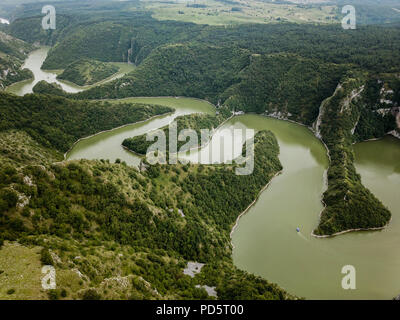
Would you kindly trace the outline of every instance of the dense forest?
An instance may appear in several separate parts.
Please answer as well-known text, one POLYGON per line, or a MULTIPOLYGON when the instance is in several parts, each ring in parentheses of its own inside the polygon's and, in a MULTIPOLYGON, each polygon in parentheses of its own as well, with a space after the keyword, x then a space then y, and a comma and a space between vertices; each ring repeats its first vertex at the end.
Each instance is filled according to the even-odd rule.
POLYGON ((156 48, 143 62, 140 66, 128 75, 107 85, 99 86, 76 95, 77 98, 114 98, 136 96, 166 96, 170 95, 202 98, 217 103, 218 99, 218 93, 222 92, 232 84, 237 74, 250 63, 249 51, 229 46, 225 47, 193 44, 172 44, 156 48))
MULTIPOLYGON (((195 285, 209 285, 215 287, 219 299, 285 299, 293 297, 275 285, 235 268, 231 261, 230 230, 238 215, 257 195, 259 191, 281 168, 278 158, 279 148, 275 137, 269 132, 259 132, 255 138, 255 171, 250 176, 236 176, 231 166, 178 165, 174 166, 146 165, 147 169, 141 172, 118 161, 114 164, 104 161, 78 161, 53 163, 58 156, 55 148, 64 149, 47 136, 49 143, 36 142, 35 127, 30 128, 25 117, 27 105, 40 118, 46 114, 39 110, 48 110, 46 102, 54 108, 58 104, 68 105, 69 114, 62 108, 55 108, 47 118, 42 119, 42 124, 52 122, 57 129, 57 118, 70 119, 71 124, 64 127, 69 133, 75 115, 81 119, 93 109, 104 112, 124 109, 128 116, 138 116, 138 109, 151 112, 151 106, 112 105, 70 101, 66 99, 33 94, 20 98, 3 94, 0 110, 5 110, 8 105, 15 105, 20 116, 5 119, 0 126, 0 139, 14 143, 14 149, 0 144, 0 222, 0 243, 6 251, 12 241, 17 241, 27 247, 41 247, 40 256, 42 263, 55 265, 57 272, 58 288, 47 293, 50 299, 72 298, 89 299, 201 299, 210 298, 204 290, 195 285), (188 260, 206 263, 200 274, 193 278, 182 273, 188 260), (21 157, 20 150, 25 150, 26 156, 21 157), (39 99, 44 105, 37 106, 39 99)), ((97 122, 98 129, 106 124, 97 122)))
POLYGON ((68 65, 63 71, 57 78, 62 80, 66 80, 81 86, 91 85, 101 81, 105 79, 118 72, 119 68, 115 65, 103 63, 95 60, 86 59, 82 59, 68 65))
POLYGON ((340 65, 324 63, 311 59, 302 58, 296 55, 280 54, 253 56, 250 65, 238 75, 238 82, 225 91, 222 95, 222 99, 229 108, 249 112, 265 113, 286 118, 310 125, 316 118, 322 101, 333 93, 346 67, 340 65))
MULTIPOLYGON (((213 26, 153 19, 150 12, 122 10, 128 5, 140 5, 136 2, 101 5, 86 2, 72 10, 62 1, 58 7, 57 30, 43 31, 35 4, 19 7, 11 25, 0 28, 8 34, 0 33, 0 87, 32 76, 28 71, 18 71, 32 45, 12 40, 11 35, 28 42, 52 45, 43 69, 66 69, 63 74, 71 81, 83 84, 103 78, 107 72, 93 70, 107 62, 129 62, 138 66, 135 70, 121 78, 77 94, 68 94, 56 85, 40 81, 34 88, 35 93, 21 97, 0 92, 0 245, 3 251, 17 241, 27 248, 40 248, 40 259, 43 264, 54 264, 60 277, 61 288, 49 292, 48 298, 123 299, 192 299, 209 298, 205 290, 195 285, 215 286, 219 299, 292 299, 285 291, 263 279, 239 270, 232 263, 229 233, 237 217, 257 196, 262 187, 282 168, 278 159, 279 147, 273 134, 265 131, 257 133, 255 140, 255 169, 250 176, 236 176, 233 165, 198 165, 152 166, 145 162, 141 171, 118 160, 112 164, 105 160, 58 162, 66 151, 80 138, 174 110, 163 106, 86 100, 137 96, 187 96, 205 99, 217 105, 218 114, 181 116, 177 120, 178 128, 215 128, 236 111, 253 112, 296 121, 311 127, 327 146, 331 162, 328 172, 328 188, 323 197, 325 206, 319 225, 313 232, 317 235, 330 235, 351 229, 382 228, 390 219, 390 213, 374 195, 363 186, 354 166, 353 142, 380 137, 395 128, 394 109, 400 105, 400 35, 398 23, 381 26, 361 26, 354 30, 343 30, 339 25, 314 25, 286 23, 213 26), (192 278, 182 273, 188 261, 206 263, 200 274, 192 278), (86 70, 81 70, 82 60, 86 70)), ((124 140, 124 146, 143 155, 149 145, 144 135, 124 140)))
POLYGON ((167 113, 172 111, 172 109, 164 106, 135 104, 102 102, 72 101, 58 96, 30 94, 23 97, 19 97, 9 94, 0 92, 0 130, 18 129, 26 131, 30 135, 45 146, 53 148, 60 151, 65 152, 79 139, 99 132, 99 131, 108 130, 119 126, 144 120, 156 115, 167 113))
MULTIPOLYGON (((357 112, 351 128, 343 121, 322 121, 319 134, 325 142, 333 159, 338 150, 344 148, 349 152, 346 163, 339 157, 341 163, 331 163, 330 173, 347 168, 356 189, 362 193, 366 192, 355 172, 351 148, 353 142, 382 136, 396 127, 393 108, 399 105, 399 87, 397 73, 400 67, 400 35, 397 24, 381 26, 362 26, 353 31, 344 30, 336 25, 304 25, 285 23, 267 25, 255 24, 220 27, 177 22, 157 21, 144 13, 134 12, 131 16, 123 14, 118 21, 111 15, 105 21, 95 16, 79 28, 73 23, 69 26, 48 55, 44 67, 63 66, 72 61, 88 58, 104 61, 128 61, 136 64, 137 68, 124 77, 77 94, 67 94, 55 86, 42 83, 37 85, 34 92, 55 94, 75 99, 121 98, 135 96, 187 96, 205 99, 227 110, 261 113, 280 118, 292 120, 314 127, 322 109, 335 110, 341 107, 341 99, 334 99, 336 88, 349 71, 363 76, 362 83, 365 89, 361 105, 356 108, 357 112), (338 140, 330 141, 329 130, 335 131, 340 130, 346 131, 346 141, 338 140), (330 97, 329 101, 336 104, 328 109, 326 100, 330 97)), ((381 227, 388 220, 386 211, 380 210, 381 204, 369 193, 365 197, 375 204, 379 218, 371 219, 375 214, 368 210, 355 214, 351 221, 332 222, 333 226, 319 228, 318 234, 330 234, 349 228, 381 227), (362 215, 369 216, 365 223, 360 221, 362 215)), ((138 153, 144 153, 149 144, 143 136, 125 140, 124 146, 138 153)), ((343 199, 339 197, 328 197, 327 213, 331 205, 344 206, 343 199)), ((198 121, 208 118, 206 127, 213 127, 220 122, 209 116, 197 116, 198 121)), ((16 32, 21 22, 17 20, 10 27, 11 33, 16 32)), ((330 181, 331 187, 336 179, 333 174, 330 181)), ((190 127, 196 129, 196 125, 190 121, 190 127)), ((335 112, 327 113, 336 118, 335 112)), ((181 118, 189 120, 195 116, 181 118)), ((325 224, 322 217, 321 224, 325 224)))
POLYGON ((365 84, 366 74, 358 72, 346 75, 332 96, 324 101, 321 107, 321 121, 317 128, 328 148, 330 159, 330 166, 328 170, 328 188, 324 194, 323 200, 326 206, 321 215, 320 224, 314 232, 317 235, 329 235, 353 229, 364 229, 384 227, 389 222, 391 215, 388 209, 361 183, 361 179, 354 166, 354 152, 352 146, 354 139, 352 133, 357 125, 363 111, 365 112, 365 102, 369 95, 365 84))

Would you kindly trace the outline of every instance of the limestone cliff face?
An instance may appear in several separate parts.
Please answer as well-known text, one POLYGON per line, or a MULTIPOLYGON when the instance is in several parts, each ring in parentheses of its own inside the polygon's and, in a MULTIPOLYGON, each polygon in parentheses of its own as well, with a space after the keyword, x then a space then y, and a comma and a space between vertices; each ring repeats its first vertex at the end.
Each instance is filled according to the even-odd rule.
MULTIPOLYGON (((356 230, 372 230, 384 227, 390 220, 391 214, 375 196, 363 185, 354 165, 354 152, 352 146, 355 139, 354 133, 362 117, 371 117, 366 111, 367 106, 364 92, 366 88, 367 74, 359 72, 353 72, 343 78, 333 95, 325 100, 321 105, 319 117, 314 124, 314 130, 326 145, 330 159, 330 166, 328 170, 328 188, 323 197, 325 208, 321 213, 319 226, 314 230, 313 234, 320 237, 330 236, 356 230)), ((365 120, 362 125, 371 123, 365 120)))

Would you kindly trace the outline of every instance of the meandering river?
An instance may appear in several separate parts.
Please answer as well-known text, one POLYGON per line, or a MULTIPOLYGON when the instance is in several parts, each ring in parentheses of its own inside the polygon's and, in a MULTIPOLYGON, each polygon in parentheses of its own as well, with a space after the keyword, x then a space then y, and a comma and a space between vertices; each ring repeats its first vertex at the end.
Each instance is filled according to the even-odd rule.
POLYGON ((34 75, 34 79, 25 80, 14 84, 6 88, 6 91, 19 95, 24 95, 32 92, 33 87, 39 82, 43 80, 51 83, 55 83, 61 86, 63 90, 69 93, 76 93, 92 87, 118 78, 133 70, 135 66, 125 63, 112 63, 120 67, 119 71, 110 77, 94 85, 82 87, 66 81, 57 80, 57 76, 62 70, 42 70, 41 67, 47 56, 50 47, 42 47, 32 52, 31 52, 21 67, 31 70, 34 75))
MULTIPOLYGON (((318 223, 318 216, 322 208, 321 196, 326 186, 324 177, 328 164, 326 150, 320 141, 305 127, 292 123, 256 115, 244 115, 235 117, 226 122, 215 134, 209 146, 198 152, 208 152, 216 146, 221 135, 233 134, 235 128, 250 128, 256 130, 269 129, 276 135, 280 148, 280 159, 284 168, 282 174, 274 178, 255 204, 240 220, 232 239, 234 245, 233 256, 234 263, 240 268, 264 277, 270 281, 275 282, 292 293, 311 299, 390 299, 400 293, 400 196, 400 141, 388 136, 381 140, 362 143, 355 145, 357 171, 361 174, 363 183, 373 191, 393 213, 393 219, 388 228, 381 231, 351 233, 328 239, 316 239, 309 235, 318 223), (356 290, 344 290, 341 286, 342 277, 341 270, 344 265, 353 265, 356 269, 356 290), (298 226, 301 233, 295 232, 298 226)), ((161 104, 171 106, 177 110, 174 114, 159 116, 144 122, 102 133, 78 142, 66 156, 67 159, 121 159, 132 165, 137 165, 139 161, 138 157, 122 148, 121 143, 125 138, 142 134, 165 125, 172 121, 176 116, 196 112, 215 113, 214 107, 204 101, 186 98, 133 98, 125 100, 161 104)), ((40 67, 34 67, 33 71, 37 73, 40 67)))

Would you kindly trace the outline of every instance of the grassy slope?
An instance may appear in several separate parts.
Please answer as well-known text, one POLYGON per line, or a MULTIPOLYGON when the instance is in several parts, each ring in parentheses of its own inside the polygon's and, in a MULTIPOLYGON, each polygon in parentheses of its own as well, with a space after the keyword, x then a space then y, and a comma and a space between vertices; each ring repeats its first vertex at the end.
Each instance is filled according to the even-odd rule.
POLYGON ((106 79, 117 72, 119 70, 116 66, 93 60, 87 59, 83 59, 72 63, 66 67, 66 68, 57 78, 62 80, 66 80, 81 86, 91 85, 106 79))
POLYGON ((140 66, 128 75, 122 78, 105 85, 94 88, 76 95, 77 98, 89 98, 98 97, 109 98, 139 96, 183 96, 203 98, 217 103, 217 94, 231 85, 235 75, 249 63, 249 51, 236 48, 191 44, 175 44, 173 45, 166 45, 156 49, 150 55, 140 66))
POLYGON ((0 300, 15 299, 47 299, 47 294, 42 290, 40 285, 42 276, 41 272, 40 253, 40 247, 28 247, 22 246, 17 243, 7 243, 0 251, 0 300), (16 292, 11 293, 12 289, 16 292))
POLYGON ((46 148, 36 141, 28 134, 24 131, 12 130, 0 131, 0 162, 4 165, 21 166, 37 164, 38 165, 45 165, 57 161, 62 160, 63 158, 62 154, 54 149, 46 148))

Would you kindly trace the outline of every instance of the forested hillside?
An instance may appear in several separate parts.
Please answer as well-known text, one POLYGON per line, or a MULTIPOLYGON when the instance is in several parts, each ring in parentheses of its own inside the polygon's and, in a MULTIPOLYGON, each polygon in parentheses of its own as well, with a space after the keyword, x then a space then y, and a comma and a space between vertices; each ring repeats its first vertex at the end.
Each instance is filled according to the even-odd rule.
POLYGON ((232 84, 237 74, 250 63, 250 56, 249 51, 229 46, 225 47, 191 44, 173 44, 160 47, 154 50, 139 67, 128 75, 111 83, 77 94, 76 98, 93 98, 97 97, 108 98, 115 98, 137 96, 184 96, 202 98, 217 103, 219 94, 232 84))
POLYGON ((322 139, 326 144, 329 151, 330 165, 328 172, 328 188, 324 195, 323 200, 326 206, 321 215, 320 224, 314 232, 317 235, 329 235, 354 229, 382 228, 389 222, 391 215, 388 209, 366 188, 361 184, 361 179, 354 166, 354 152, 352 146, 354 139, 353 134, 362 114, 368 114, 368 110, 365 110, 365 102, 369 95, 364 92, 366 88, 366 73, 357 72, 347 75, 339 84, 334 94, 323 102, 316 128, 322 139))
POLYGON ((32 74, 29 70, 25 69, 21 70, 21 67, 26 56, 32 49, 32 46, 20 40, 14 38, 0 31, 0 90, 16 82, 31 78, 32 74))
MULTIPOLYGON (((204 129, 212 130, 216 130, 222 123, 232 116, 232 114, 228 108, 224 107, 218 109, 218 114, 214 115, 200 114, 193 114, 177 117, 174 121, 176 125, 177 132, 180 133, 187 129, 195 130, 197 134, 198 145, 187 145, 185 141, 179 141, 178 139, 177 146, 179 151, 184 151, 206 145, 211 137, 205 137, 206 141, 201 135, 201 130, 204 129), (186 148, 181 148, 184 144, 186 148)), ((145 134, 126 139, 121 143, 124 147, 140 155, 146 155, 147 149, 155 142, 148 141, 145 134)), ((163 131, 166 138, 166 145, 169 146, 169 126, 167 126, 159 129, 163 131)))
MULTIPOLYGON (((122 163, 111 164, 107 161, 77 161, 53 163, 62 157, 60 153, 68 143, 68 134, 58 134, 58 119, 62 118, 67 124, 62 127, 70 134, 77 130, 81 135, 86 128, 85 115, 89 119, 91 110, 104 114, 104 118, 123 109, 127 117, 148 116, 151 106, 112 105, 70 101, 66 99, 41 95, 28 95, 23 98, 2 94, 0 108, 2 115, 10 112, 9 106, 14 106, 15 113, 0 124, 0 241, 2 257, 10 251, 21 252, 37 260, 38 267, 30 266, 31 275, 40 273, 40 263, 54 265, 57 272, 57 289, 47 292, 49 299, 175 299, 210 298, 204 290, 195 285, 207 285, 215 287, 219 299, 284 299, 292 297, 275 285, 235 268, 231 260, 230 231, 237 217, 254 199, 260 190, 281 168, 278 158, 279 148, 275 137, 269 132, 259 132, 255 139, 255 166, 253 174, 248 176, 236 176, 231 166, 178 165, 174 166, 149 166, 141 172, 122 163), (51 123, 56 130, 52 133, 64 142, 59 148, 59 143, 44 133, 49 142, 40 139, 35 132, 45 127, 44 123, 51 123), (188 261, 207 263, 194 279, 182 272, 188 261), (38 127, 30 126, 25 116, 28 106, 36 116, 30 119, 42 119, 38 127), (54 108, 47 118, 48 104, 54 108)), ((5 283, 16 297, 46 296, 37 282, 27 289, 15 283, 5 283)), ((93 124, 97 130, 105 129, 108 124, 99 120, 93 124)), ((18 268, 19 259, 13 267, 18 268)))
POLYGON ((347 66, 319 62, 314 59, 308 59, 289 54, 273 54, 271 55, 253 55, 250 65, 238 75, 238 82, 229 88, 221 95, 222 99, 229 108, 249 112, 265 113, 279 117, 291 119, 310 125, 316 118, 322 101, 333 93, 347 66))
POLYGON ((119 69, 117 66, 110 64, 103 63, 95 60, 87 59, 82 59, 68 65, 65 70, 61 74, 57 76, 58 79, 65 80, 69 81, 81 86, 89 85, 94 84, 103 80, 107 78, 116 73, 119 69))
POLYGON ((44 145, 65 153, 78 139, 106 130, 147 119, 155 115, 167 113, 173 110, 164 106, 120 103, 114 104, 104 102, 72 101, 64 98, 48 95, 27 95, 23 98, 9 94, 0 92, 0 130, 16 129, 25 131, 33 138, 44 145))
MULTIPOLYGON (((188 299, 209 298, 205 290, 195 285, 215 286, 219 299, 284 299, 292 297, 276 285, 237 269, 232 262, 230 232, 238 216, 257 196, 259 192, 282 168, 278 158, 279 148, 273 133, 262 131, 255 136, 255 171, 249 176, 236 176, 232 165, 187 165, 151 166, 145 162, 140 171, 118 160, 113 165, 106 160, 61 162, 63 155, 78 139, 106 130, 170 112, 170 108, 154 105, 105 102, 96 99, 142 96, 185 96, 205 99, 217 105, 218 115, 190 115, 177 118, 178 130, 185 128, 201 129, 217 127, 235 111, 252 112, 296 121, 311 127, 327 147, 331 162, 328 172, 328 187, 323 197, 325 207, 314 233, 319 236, 327 236, 353 229, 383 228, 390 220, 391 214, 363 184, 354 167, 353 142, 380 137, 396 128, 395 116, 400 104, 400 33, 398 24, 379 26, 360 26, 355 30, 343 30, 340 25, 322 25, 283 23, 215 26, 173 21, 160 21, 151 17, 151 12, 142 12, 138 2, 117 2, 110 4, 99 4, 83 1, 83 5, 68 10, 68 4, 60 2, 56 30, 43 31, 36 3, 19 8, 11 25, 2 28, 5 32, 28 42, 52 45, 43 69, 67 69, 61 77, 84 84, 104 77, 89 71, 82 72, 82 62, 91 70, 106 62, 129 62, 138 66, 135 70, 121 78, 77 94, 68 94, 56 85, 42 81, 35 86, 33 94, 20 97, 0 92, 0 246, 2 255, 18 247, 36 258, 38 272, 40 264, 53 264, 57 270, 59 288, 49 292, 48 298, 116 299, 188 299), (182 271, 190 260, 207 264, 195 278, 185 275, 182 271), (139 10, 129 11, 130 6, 139 10)), ((32 75, 20 69, 23 59, 33 47, 0 32, 0 88, 32 75)), ((125 140, 123 146, 143 155, 149 145, 144 135, 125 140)), ((28 297, 27 293, 10 281, 8 290, 16 292, 16 297, 28 297)), ((364 11, 365 20, 377 17, 364 11)))
MULTIPOLYGON (((335 121, 325 127, 329 120, 322 121, 319 134, 327 145, 333 160, 336 154, 341 164, 332 162, 330 169, 330 185, 326 195, 328 206, 316 234, 330 234, 349 229, 380 227, 388 222, 389 214, 371 193, 363 187, 354 169, 351 145, 355 141, 380 137, 392 130, 396 130, 395 111, 399 104, 398 72, 400 68, 400 33, 397 25, 360 27, 356 30, 344 30, 337 26, 321 26, 286 24, 266 25, 242 25, 227 27, 206 26, 174 22, 161 22, 144 15, 139 18, 145 24, 154 22, 145 32, 136 25, 133 29, 123 21, 88 24, 84 32, 73 31, 59 42, 50 53, 45 65, 50 66, 66 63, 68 57, 79 60, 82 56, 108 61, 121 59, 139 64, 133 72, 119 79, 74 95, 65 93, 51 85, 39 84, 35 92, 52 93, 76 99, 122 98, 133 96, 189 96, 208 100, 229 110, 261 113, 280 118, 293 120, 311 126, 323 118, 322 110, 328 98, 333 96, 338 85, 349 71, 362 76, 361 82, 364 87, 362 107, 358 105, 353 127, 348 128, 348 118, 335 121), (356 195, 348 207, 342 196, 332 196, 336 184, 342 184, 344 179, 352 182, 346 186, 356 195), (344 130, 344 139, 330 141, 330 136, 323 130, 344 130), (366 199, 376 211, 364 210, 357 203, 366 199), (342 169, 348 172, 338 180, 335 172, 342 169), (100 58, 98 47, 102 41, 105 49, 100 58), (340 212, 331 219, 329 207, 340 212), (349 152, 346 163, 342 161, 342 152, 349 152), (82 41, 88 41, 89 45, 82 50, 82 41), (103 42, 105 34, 110 41, 103 42), (95 38, 97 43, 90 44, 95 38), (153 32, 158 29, 156 37, 153 32)), ((148 145, 143 136, 124 141, 126 147, 142 154, 148 145)), ((341 99, 331 98, 328 110, 341 109, 341 99)), ((329 116, 337 117, 333 110, 329 116)))

